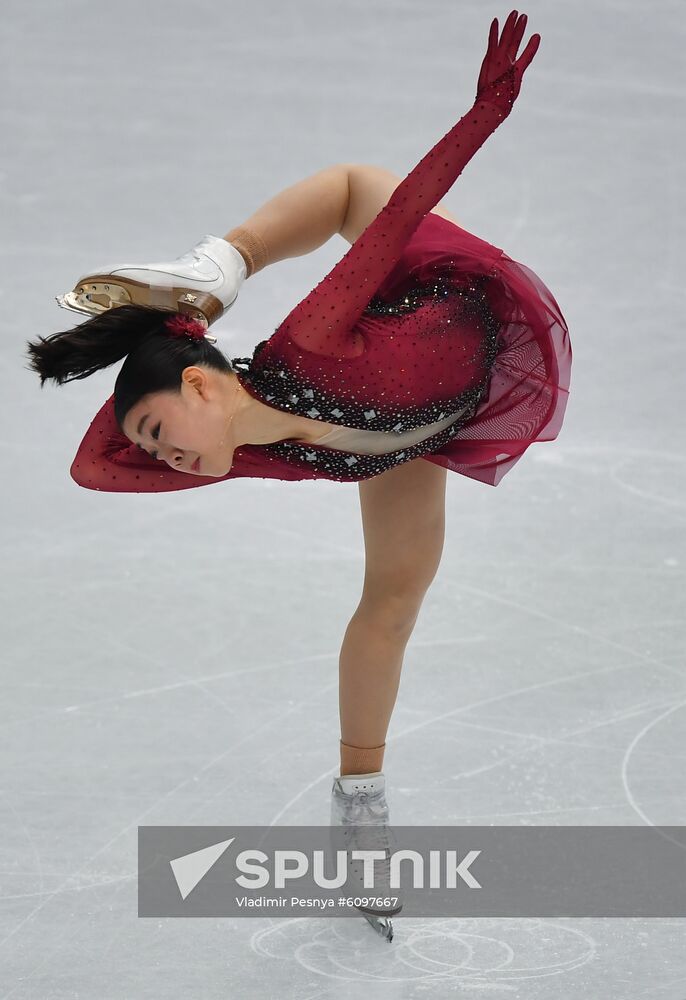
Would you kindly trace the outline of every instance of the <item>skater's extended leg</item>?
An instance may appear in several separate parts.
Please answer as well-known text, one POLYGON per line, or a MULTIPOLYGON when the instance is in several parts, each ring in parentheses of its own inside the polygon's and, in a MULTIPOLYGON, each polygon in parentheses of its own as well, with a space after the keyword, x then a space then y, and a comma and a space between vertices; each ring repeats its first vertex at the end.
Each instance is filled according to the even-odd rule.
MULTIPOLYGON (((283 259, 303 255, 315 250, 337 233, 352 244, 386 205, 395 189, 402 179, 386 169, 367 164, 345 163, 325 168, 285 189, 264 204, 240 225, 229 231, 223 238, 234 245, 246 259, 249 276, 268 265, 283 259)), ((432 209, 432 213, 458 223, 441 202, 432 209)))
MULTIPOLYGON (((349 199, 347 213, 339 233, 352 245, 372 222, 389 201, 396 188, 402 183, 402 179, 387 169, 369 164, 352 163, 347 165, 348 169, 349 199)), ((431 210, 431 214, 437 215, 459 225, 458 221, 448 211, 444 203, 439 203, 431 210)))
POLYGON ((249 275, 276 261, 306 254, 318 248, 341 229, 347 213, 349 193, 347 164, 338 164, 323 169, 283 190, 264 204, 240 225, 229 231, 223 238, 234 245, 245 256, 249 275))
MULTIPOLYGON (((444 542, 446 469, 418 458, 359 484, 366 559, 362 598, 346 630, 339 661, 339 699, 342 743, 349 747, 374 748, 383 745, 397 695, 404 653, 425 596, 439 566, 444 542)), ((357 773, 352 761, 348 773, 357 773)), ((381 770, 380 765, 367 770, 381 770)))

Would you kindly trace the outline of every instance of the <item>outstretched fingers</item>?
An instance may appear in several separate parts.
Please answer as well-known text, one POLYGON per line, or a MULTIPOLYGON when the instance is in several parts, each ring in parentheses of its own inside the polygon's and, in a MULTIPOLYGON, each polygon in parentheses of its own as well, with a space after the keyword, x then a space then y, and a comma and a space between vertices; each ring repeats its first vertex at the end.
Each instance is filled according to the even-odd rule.
MULTIPOLYGON (((524 51, 518 60, 516 60, 518 50, 526 30, 528 18, 526 14, 518 15, 518 11, 514 10, 509 14, 504 26, 500 42, 500 49, 508 55, 510 62, 515 63, 521 74, 528 67, 537 51, 541 40, 540 34, 534 34, 529 41, 524 51)), ((498 26, 496 17, 491 26, 491 31, 489 35, 489 49, 493 38, 497 39, 498 26)))
POLYGON ((522 74, 531 62, 539 47, 541 39, 540 34, 534 34, 531 38, 520 58, 517 60, 516 65, 522 74))
POLYGON ((498 43, 498 19, 495 17, 491 24, 489 34, 487 49, 487 57, 492 57, 497 49, 498 43))
POLYGON ((526 30, 528 18, 526 14, 519 15, 514 9, 508 16, 504 25, 500 39, 498 39, 498 19, 494 18, 490 27, 487 51, 481 66, 477 87, 477 96, 486 94, 493 83, 505 82, 503 78, 507 75, 510 92, 510 106, 518 95, 523 74, 539 48, 541 38, 540 34, 533 34, 518 60, 517 54, 526 30))
MULTIPOLYGON (((512 51, 513 57, 516 52, 515 40, 519 29, 518 18, 518 12, 514 10, 509 14, 504 26, 501 38, 501 43, 506 53, 512 51), (514 44, 514 50, 511 49, 514 44)), ((522 15, 525 26, 526 20, 526 15, 522 15)), ((521 34, 516 44, 518 45, 521 39, 521 34)), ((521 28, 523 34, 524 27, 521 28)))
POLYGON ((522 14, 516 19, 516 23, 513 29, 512 38, 512 52, 513 58, 515 57, 520 44, 526 29, 527 21, 527 14, 522 14))

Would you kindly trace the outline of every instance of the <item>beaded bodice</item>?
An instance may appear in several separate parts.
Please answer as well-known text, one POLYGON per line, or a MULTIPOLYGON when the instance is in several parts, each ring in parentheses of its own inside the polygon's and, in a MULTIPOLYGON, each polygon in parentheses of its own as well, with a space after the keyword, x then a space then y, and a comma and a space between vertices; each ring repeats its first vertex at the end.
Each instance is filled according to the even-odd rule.
MULTIPOLYGON (((266 340, 257 344, 252 357, 231 359, 240 380, 246 389, 266 404, 326 424, 398 435, 443 420, 452 414, 459 415, 450 425, 408 447, 401 447, 383 454, 367 454, 314 443, 307 444, 290 439, 260 446, 291 464, 308 466, 326 473, 328 478, 355 480, 377 475, 389 468, 435 450, 448 442, 471 417, 487 389, 490 370, 497 351, 498 324, 490 310, 483 290, 484 276, 475 277, 462 288, 451 285, 444 273, 429 284, 414 284, 404 290, 401 297, 386 302, 375 295, 364 312, 357 329, 364 331, 364 318, 375 321, 374 336, 379 337, 379 323, 393 329, 399 318, 443 304, 449 308, 434 311, 433 322, 427 323, 434 339, 455 335, 455 363, 478 373, 471 383, 455 394, 436 400, 406 404, 389 398, 385 400, 344 390, 352 375, 352 359, 344 359, 338 384, 330 373, 327 380, 309 378, 273 355, 266 340), (480 335, 472 339, 471 352, 466 359, 457 342, 459 326, 468 322, 480 335)), ((373 364, 373 350, 362 356, 369 367, 373 364)), ((332 372, 336 366, 327 363, 332 372)))

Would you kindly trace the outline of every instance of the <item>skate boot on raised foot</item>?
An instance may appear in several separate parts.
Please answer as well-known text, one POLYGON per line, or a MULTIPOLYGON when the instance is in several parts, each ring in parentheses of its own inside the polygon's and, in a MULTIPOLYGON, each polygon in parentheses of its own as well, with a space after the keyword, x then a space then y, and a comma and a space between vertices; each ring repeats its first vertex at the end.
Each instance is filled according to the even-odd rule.
POLYGON ((374 862, 374 888, 365 888, 363 878, 363 860, 352 860, 348 852, 348 880, 344 889, 346 895, 370 898, 370 903, 356 907, 378 933, 391 942, 393 937, 393 929, 390 917, 400 912, 403 902, 400 888, 390 888, 390 856, 396 848, 395 838, 389 825, 389 810, 385 796, 385 777, 382 771, 367 774, 357 774, 340 776, 333 779, 331 806, 331 844, 333 851, 374 850, 384 851, 384 858, 374 862))
POLYGON ((231 243, 213 235, 206 235, 192 248, 181 256, 169 262, 104 265, 81 277, 72 290, 55 299, 61 307, 76 312, 98 315, 114 307, 132 304, 144 305, 181 312, 209 325, 219 318, 234 303, 241 285, 247 274, 246 262, 241 254, 231 243))

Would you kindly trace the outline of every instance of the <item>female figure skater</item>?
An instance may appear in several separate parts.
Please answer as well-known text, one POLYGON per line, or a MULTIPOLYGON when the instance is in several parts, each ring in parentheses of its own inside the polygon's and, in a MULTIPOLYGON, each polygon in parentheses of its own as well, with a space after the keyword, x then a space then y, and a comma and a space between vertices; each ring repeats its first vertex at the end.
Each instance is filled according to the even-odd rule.
MULTIPOLYGON (((330 166, 280 193, 222 239, 209 235, 174 262, 100 267, 82 278, 58 303, 93 317, 70 330, 29 345, 32 370, 58 384, 82 378, 125 357, 111 396, 95 417, 78 450, 70 472, 77 483, 89 489, 130 492, 180 490, 244 476, 359 482, 366 559, 362 597, 346 631, 340 655, 340 775, 333 780, 331 820, 338 831, 353 824, 389 832, 383 763, 386 734, 398 690, 403 654, 443 551, 446 472, 452 470, 495 486, 533 442, 554 440, 561 428, 569 387, 572 356, 567 326, 553 295, 533 271, 462 228, 439 203, 477 150, 510 112, 541 37, 535 33, 517 60, 527 18, 512 10, 498 39, 498 19, 492 21, 474 105, 402 181, 386 170, 354 164, 330 166), (226 359, 205 332, 234 302, 243 281, 271 263, 313 251, 337 232, 352 245, 337 265, 248 358, 226 359)), ((391 940, 390 915, 400 910, 401 903, 364 914, 391 940)))

